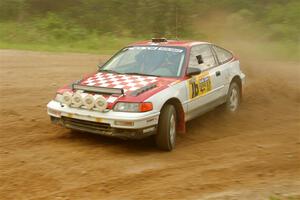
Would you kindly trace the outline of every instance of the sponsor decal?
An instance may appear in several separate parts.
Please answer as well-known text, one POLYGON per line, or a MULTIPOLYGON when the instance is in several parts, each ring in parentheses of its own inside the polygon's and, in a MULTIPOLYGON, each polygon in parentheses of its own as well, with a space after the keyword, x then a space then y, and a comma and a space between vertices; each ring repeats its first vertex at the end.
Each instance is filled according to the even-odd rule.
POLYGON ((189 95, 189 99, 193 99, 200 96, 203 96, 211 90, 211 80, 208 72, 205 72, 199 75, 195 76, 188 80, 189 95))

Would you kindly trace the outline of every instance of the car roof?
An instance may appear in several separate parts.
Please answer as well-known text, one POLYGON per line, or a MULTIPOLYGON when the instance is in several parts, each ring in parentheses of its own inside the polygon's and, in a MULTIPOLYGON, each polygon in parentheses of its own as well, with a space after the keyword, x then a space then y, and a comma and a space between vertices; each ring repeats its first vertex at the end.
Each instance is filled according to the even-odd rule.
POLYGON ((141 41, 134 43, 133 43, 128 46, 145 46, 149 45, 162 46, 167 46, 186 47, 190 47, 199 44, 211 44, 207 42, 196 41, 184 40, 168 40, 165 42, 152 42, 152 40, 147 40, 145 41, 141 41))

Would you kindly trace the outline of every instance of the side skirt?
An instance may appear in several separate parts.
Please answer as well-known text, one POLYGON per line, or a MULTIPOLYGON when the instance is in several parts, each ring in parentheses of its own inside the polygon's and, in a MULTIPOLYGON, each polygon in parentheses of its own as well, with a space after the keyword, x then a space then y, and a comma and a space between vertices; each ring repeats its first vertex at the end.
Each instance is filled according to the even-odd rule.
POLYGON ((185 121, 188 121, 193 119, 207 112, 212 110, 216 107, 226 102, 226 96, 223 96, 213 101, 199 107, 193 110, 187 112, 185 116, 185 121))

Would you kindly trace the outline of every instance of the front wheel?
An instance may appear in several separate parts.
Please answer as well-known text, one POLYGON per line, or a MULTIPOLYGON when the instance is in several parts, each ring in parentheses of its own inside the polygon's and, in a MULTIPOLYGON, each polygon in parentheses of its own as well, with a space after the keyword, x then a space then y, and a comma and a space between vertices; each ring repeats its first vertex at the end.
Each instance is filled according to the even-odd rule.
POLYGON ((158 130, 156 136, 156 143, 159 148, 163 150, 170 151, 174 149, 175 148, 176 134, 176 127, 177 121, 176 111, 173 105, 167 105, 165 106, 164 106, 161 112, 159 119, 158 130))
POLYGON ((232 112, 232 113, 237 111, 239 107, 241 99, 240 87, 236 82, 232 82, 230 85, 227 96, 226 103, 226 107, 227 111, 232 112))

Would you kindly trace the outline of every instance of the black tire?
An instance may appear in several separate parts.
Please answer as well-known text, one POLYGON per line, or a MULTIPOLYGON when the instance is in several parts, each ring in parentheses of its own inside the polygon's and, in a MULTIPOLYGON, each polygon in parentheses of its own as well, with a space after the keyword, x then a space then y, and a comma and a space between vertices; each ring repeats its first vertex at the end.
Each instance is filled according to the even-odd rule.
POLYGON ((234 113, 238 111, 240 105, 241 99, 241 94, 240 89, 241 89, 238 83, 236 82, 232 82, 230 85, 227 95, 226 100, 226 105, 225 103, 226 108, 226 112, 227 111, 230 113, 234 113))
POLYGON ((175 107, 172 105, 165 105, 162 110, 160 114, 158 126, 158 130, 156 136, 156 143, 157 147, 163 150, 170 151, 171 151, 175 148, 176 138, 176 131, 177 119, 175 107))

